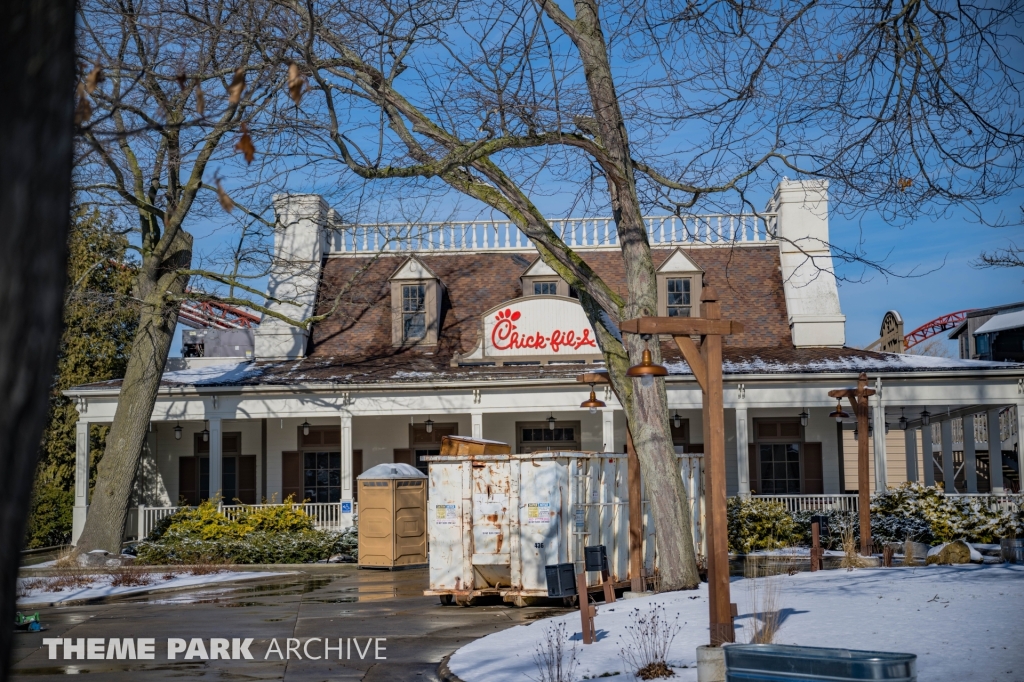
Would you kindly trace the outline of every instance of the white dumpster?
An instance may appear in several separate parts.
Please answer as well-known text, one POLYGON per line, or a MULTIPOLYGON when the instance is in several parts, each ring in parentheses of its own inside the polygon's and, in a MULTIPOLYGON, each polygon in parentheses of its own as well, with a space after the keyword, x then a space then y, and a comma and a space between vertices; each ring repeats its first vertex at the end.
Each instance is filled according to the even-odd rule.
MULTIPOLYGON (((619 588, 629 585, 629 559, 627 461, 626 454, 571 452, 539 452, 528 454, 436 456, 423 458, 429 462, 428 521, 430 585, 425 594, 439 595, 445 603, 455 600, 465 604, 475 596, 498 595, 521 606, 528 598, 547 597, 545 565, 573 562, 583 571, 583 547, 602 544, 607 548, 611 578, 619 588)), ((644 504, 644 575, 654 575, 656 557, 652 524, 644 504)), ((685 455, 681 460, 681 471, 697 483, 693 490, 699 490, 699 462, 685 455)), ((588 574, 591 586, 599 583, 599 573, 588 574)), ((699 513, 694 527, 699 531, 699 513)))

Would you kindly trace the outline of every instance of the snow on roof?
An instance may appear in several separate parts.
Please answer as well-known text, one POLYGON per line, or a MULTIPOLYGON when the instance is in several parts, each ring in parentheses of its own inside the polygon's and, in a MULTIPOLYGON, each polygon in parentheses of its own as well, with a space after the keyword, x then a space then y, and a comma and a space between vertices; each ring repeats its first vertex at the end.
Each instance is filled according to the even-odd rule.
MULTIPOLYGON (((908 354, 874 353, 876 357, 860 356, 850 356, 802 362, 789 362, 756 358, 744 361, 723 361, 723 374, 755 374, 799 372, 803 373, 828 372, 951 370, 978 369, 1003 369, 1021 366, 1017 363, 958 359, 908 354)), ((691 374, 689 367, 684 361, 664 363, 670 374, 691 374)))
POLYGON ((406 463, 384 463, 375 466, 359 475, 357 479, 393 479, 428 478, 420 470, 406 463))
POLYGON ((237 362, 227 364, 204 366, 169 372, 163 374, 163 382, 191 385, 220 384, 232 383, 257 376, 264 370, 250 362, 237 363, 237 362))
POLYGON ((1024 311, 1013 312, 995 315, 979 327, 974 333, 974 335, 991 333, 1009 329, 1024 327, 1024 311))

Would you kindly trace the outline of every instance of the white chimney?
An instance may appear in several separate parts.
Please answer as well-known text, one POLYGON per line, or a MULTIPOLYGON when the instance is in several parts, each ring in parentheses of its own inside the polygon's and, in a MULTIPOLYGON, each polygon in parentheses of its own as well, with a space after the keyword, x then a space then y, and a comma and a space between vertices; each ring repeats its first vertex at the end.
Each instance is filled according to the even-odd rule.
POLYGON ((845 342, 845 318, 841 310, 829 239, 827 181, 791 181, 784 178, 776 189, 772 204, 777 214, 777 229, 785 297, 793 344, 798 347, 842 347, 845 342))
MULTIPOLYGON (((273 202, 277 220, 274 242, 274 257, 267 283, 268 308, 294 320, 303 321, 314 314, 323 256, 322 234, 327 227, 329 208, 321 196, 308 194, 280 194, 274 196, 273 202), (270 301, 269 297, 277 298, 277 302, 270 301)), ((264 313, 255 335, 255 356, 259 360, 304 358, 308 340, 308 331, 264 313)))

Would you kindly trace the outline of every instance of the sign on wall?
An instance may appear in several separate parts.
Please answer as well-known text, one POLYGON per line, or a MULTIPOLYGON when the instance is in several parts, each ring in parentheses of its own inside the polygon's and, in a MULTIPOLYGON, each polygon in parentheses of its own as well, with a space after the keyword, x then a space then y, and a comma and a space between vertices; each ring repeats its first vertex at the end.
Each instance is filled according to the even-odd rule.
POLYGON ((589 358, 599 358, 601 353, 596 341, 596 335, 580 304, 575 299, 556 296, 533 296, 511 300, 483 314, 481 341, 471 353, 461 357, 460 361, 477 361, 521 359, 551 360, 589 358))

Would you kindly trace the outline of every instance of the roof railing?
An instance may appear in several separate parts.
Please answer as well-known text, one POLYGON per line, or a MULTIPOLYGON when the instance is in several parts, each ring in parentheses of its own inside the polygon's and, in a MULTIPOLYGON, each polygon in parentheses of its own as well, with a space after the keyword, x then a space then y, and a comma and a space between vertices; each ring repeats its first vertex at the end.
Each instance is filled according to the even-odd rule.
MULTIPOLYGON (((531 241, 510 221, 471 221, 340 225, 324 231, 324 253, 328 255, 344 255, 389 252, 471 252, 532 250, 531 241)), ((761 245, 775 242, 777 214, 772 213, 754 214, 712 214, 685 216, 645 217, 645 222, 651 247, 684 246, 728 246, 761 245)), ((581 250, 620 248, 613 218, 586 218, 582 219, 556 219, 548 221, 552 228, 568 246, 581 250)))

